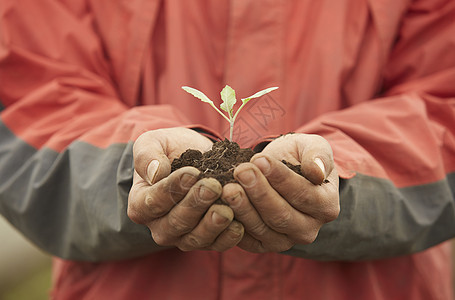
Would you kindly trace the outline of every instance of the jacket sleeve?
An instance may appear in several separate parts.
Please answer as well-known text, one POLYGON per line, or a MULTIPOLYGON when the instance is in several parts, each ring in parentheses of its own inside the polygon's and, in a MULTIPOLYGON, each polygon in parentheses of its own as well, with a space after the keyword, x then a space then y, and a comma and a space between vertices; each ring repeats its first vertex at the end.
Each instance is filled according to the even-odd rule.
POLYGON ((333 149, 336 166, 340 174, 340 194, 341 212, 338 219, 322 227, 319 236, 312 245, 296 246, 286 253, 293 255, 322 260, 351 260, 374 259, 409 254, 426 249, 455 236, 455 50, 455 1, 414 1, 403 21, 396 44, 391 52, 384 74, 384 92, 382 96, 338 112, 326 114, 297 130, 301 132, 320 134, 328 139, 333 149))
POLYGON ((164 105, 129 108, 122 103, 112 80, 108 62, 91 22, 90 16, 75 13, 58 1, 19 1, 5 0, 0 3, 0 177, 0 213, 34 243, 49 253, 64 258, 76 260, 105 260, 131 257, 158 250, 146 228, 132 223, 126 215, 127 196, 132 183, 133 162, 132 157, 132 141, 144 131, 159 128, 189 125, 188 121, 172 107, 164 105))

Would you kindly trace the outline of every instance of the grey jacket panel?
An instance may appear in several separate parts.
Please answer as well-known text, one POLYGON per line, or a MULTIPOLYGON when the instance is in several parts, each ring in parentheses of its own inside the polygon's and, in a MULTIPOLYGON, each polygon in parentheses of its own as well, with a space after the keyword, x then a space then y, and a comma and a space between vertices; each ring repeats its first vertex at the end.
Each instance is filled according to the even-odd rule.
MULTIPOLYGON (((127 199, 132 182, 132 144, 116 144, 104 149, 79 141, 72 144, 62 154, 49 149, 37 150, 18 138, 0 122, 0 212, 29 239, 47 252, 66 259, 91 261, 113 260, 133 257, 164 249, 154 243, 147 228, 133 223, 126 215, 127 199)), ((455 211, 454 206, 455 174, 451 174, 444 180, 430 184, 398 189, 388 180, 357 174, 354 178, 340 181, 341 212, 338 219, 324 226, 315 242, 310 245, 298 245, 284 253, 302 257, 321 260, 358 260, 382 258, 413 253, 427 248, 455 236, 455 211)))
POLYGON ((319 260, 366 260, 384 258, 409 254, 424 250, 455 236, 455 173, 451 173, 443 180, 429 184, 398 189, 388 180, 357 174, 354 178, 340 181, 340 195, 341 211, 338 219, 323 226, 315 242, 309 245, 297 245, 285 253, 290 255, 319 260))
POLYGON ((19 229, 24 235, 39 247, 52 254, 66 259, 95 261, 128 258, 163 249, 154 243, 147 228, 133 223, 127 216, 126 212, 128 195, 132 182, 133 165, 132 154, 132 144, 114 144, 104 150, 83 142, 75 142, 61 154, 45 148, 38 151, 21 140, 0 123, 0 211, 12 225, 19 229))

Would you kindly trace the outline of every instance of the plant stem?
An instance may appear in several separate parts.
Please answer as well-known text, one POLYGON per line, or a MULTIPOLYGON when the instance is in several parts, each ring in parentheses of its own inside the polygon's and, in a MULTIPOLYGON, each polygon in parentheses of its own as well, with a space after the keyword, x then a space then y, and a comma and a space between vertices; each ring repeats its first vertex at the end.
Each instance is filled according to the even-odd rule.
POLYGON ((231 122, 230 119, 231 118, 229 118, 218 109, 215 105, 211 104, 210 104, 217 112, 229 122, 231 122))
POLYGON ((238 109, 234 115, 232 119, 232 121, 233 123, 236 119, 241 109, 245 106, 246 102, 244 102, 238 109))
POLYGON ((233 118, 230 122, 230 139, 229 139, 232 143, 233 137, 233 132, 234 124, 234 120, 233 118))

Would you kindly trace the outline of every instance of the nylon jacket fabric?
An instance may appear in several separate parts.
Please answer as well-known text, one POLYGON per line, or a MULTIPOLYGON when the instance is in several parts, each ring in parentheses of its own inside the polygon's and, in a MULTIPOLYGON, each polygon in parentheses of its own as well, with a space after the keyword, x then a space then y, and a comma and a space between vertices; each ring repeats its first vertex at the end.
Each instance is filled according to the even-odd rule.
POLYGON ((0 2, 1 33, 0 56, 0 212, 38 246, 55 255, 53 297, 59 299, 301 299, 452 299, 449 244, 440 243, 454 236, 455 136, 455 2, 446 0, 290 1, 269 0, 259 1, 110 1, 4 0, 0 2), (252 146, 269 136, 291 131, 320 134, 330 141, 340 176, 341 217, 323 227, 314 244, 294 247, 287 254, 251 254, 236 248, 222 253, 163 249, 154 244, 146 228, 133 224, 126 216, 127 195, 132 181, 132 143, 145 130, 176 126, 199 127, 225 137, 227 130, 225 122, 211 109, 180 90, 185 84, 202 90, 214 100, 225 83, 231 85, 242 98, 269 86, 280 86, 272 95, 251 103, 240 116, 234 138, 244 146, 252 146))

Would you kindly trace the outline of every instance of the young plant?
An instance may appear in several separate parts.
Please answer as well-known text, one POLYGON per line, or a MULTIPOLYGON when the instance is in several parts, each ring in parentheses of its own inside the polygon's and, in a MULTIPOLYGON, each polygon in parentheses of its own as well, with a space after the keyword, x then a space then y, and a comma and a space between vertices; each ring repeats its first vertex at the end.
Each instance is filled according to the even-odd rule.
POLYGON ((241 99, 242 103, 235 113, 234 113, 233 109, 236 102, 237 102, 235 92, 230 86, 226 85, 221 92, 221 98, 223 102, 221 103, 220 108, 227 113, 227 116, 222 112, 214 105, 213 101, 208 98, 204 93, 196 89, 190 87, 184 86, 181 88, 202 101, 207 103, 211 106, 225 119, 229 122, 230 126, 230 136, 229 140, 232 141, 233 135, 233 130, 235 121, 238 115, 241 110, 251 99, 258 98, 274 90, 278 89, 278 87, 273 87, 262 90, 246 98, 241 99))

